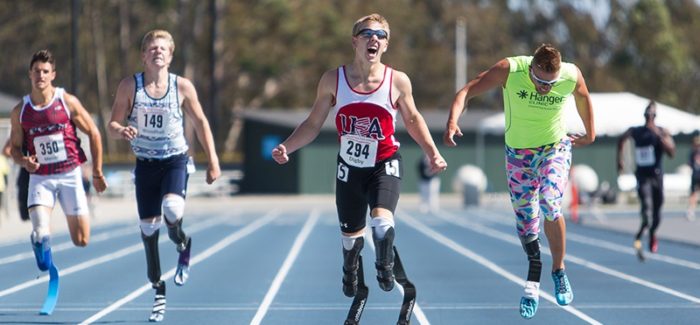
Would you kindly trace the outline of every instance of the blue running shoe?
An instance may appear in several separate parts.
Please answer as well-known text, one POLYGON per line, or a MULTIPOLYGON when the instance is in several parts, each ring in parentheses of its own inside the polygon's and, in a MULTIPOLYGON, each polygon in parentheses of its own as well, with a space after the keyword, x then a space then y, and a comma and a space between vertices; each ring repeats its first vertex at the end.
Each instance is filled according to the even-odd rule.
POLYGON ((555 296, 558 304, 564 306, 570 304, 573 300, 574 296, 568 278, 565 273, 563 268, 553 272, 552 273, 552 277, 554 282, 555 288, 555 296))
POLYGON ((530 319, 534 317, 537 311, 538 305, 538 300, 531 298, 525 297, 521 297, 520 304, 520 314, 522 317, 526 319, 530 319))
POLYGON ((30 238, 38 268, 42 271, 47 271, 51 267, 52 263, 52 257, 50 245, 50 241, 48 236, 42 237, 41 241, 38 243, 35 242, 30 238))
POLYGON ((537 311, 539 299, 539 282, 531 281, 527 281, 524 290, 524 294, 521 299, 520 304, 520 315, 526 319, 530 319, 534 317, 537 311))

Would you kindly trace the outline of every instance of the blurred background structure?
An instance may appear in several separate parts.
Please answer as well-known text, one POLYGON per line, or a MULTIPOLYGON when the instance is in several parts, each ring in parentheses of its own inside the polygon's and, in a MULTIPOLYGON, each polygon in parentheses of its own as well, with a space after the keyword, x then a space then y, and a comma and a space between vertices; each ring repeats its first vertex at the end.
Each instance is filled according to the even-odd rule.
MULTIPOLYGON (((677 158, 664 164, 670 174, 684 164, 690 145, 690 133, 699 127, 700 95, 696 88, 700 81, 700 0, 659 1, 655 0, 504 0, 500 1, 390 0, 378 2, 309 0, 268 0, 254 1, 218 0, 116 0, 102 1, 68 0, 48 1, 0 1, 0 76, 0 117, 6 118, 9 111, 29 89, 28 61, 35 50, 50 49, 57 58, 57 86, 62 86, 78 96, 104 132, 118 80, 141 70, 139 46, 144 32, 156 28, 169 30, 175 38, 176 46, 172 71, 193 80, 210 122, 225 172, 221 185, 212 191, 193 179, 191 194, 224 195, 235 193, 331 193, 337 145, 332 124, 327 124, 314 143, 297 153, 288 166, 278 167, 269 157, 269 149, 287 136, 302 121, 313 101, 320 74, 352 59, 350 32, 355 19, 375 11, 388 18, 393 33, 383 62, 407 73, 412 79, 415 100, 451 168, 443 175, 442 192, 452 192, 451 180, 461 165, 473 165, 482 169, 488 180, 487 192, 504 192, 506 184, 503 169, 502 99, 499 91, 474 99, 461 122, 465 135, 455 150, 443 147, 441 137, 455 89, 503 57, 530 54, 540 43, 549 42, 560 48, 565 60, 579 65, 593 94, 599 128, 607 121, 616 126, 601 132, 595 145, 574 151, 574 163, 589 165, 602 182, 618 187, 614 158, 616 138, 626 127, 642 123, 641 110, 651 98, 669 108, 659 114, 659 125, 669 128, 685 123, 673 133, 678 146, 677 158)), ((106 171, 112 182, 111 195, 125 195, 131 187, 129 171, 134 161, 126 142, 104 138, 106 171)), ((400 125, 398 137, 405 162, 412 164, 422 153, 400 125)), ((404 170, 404 192, 415 192, 417 176, 411 167, 404 170)), ((204 162, 191 129, 189 135, 196 162, 204 162)), ((8 135, 4 127, 0 139, 8 135)))

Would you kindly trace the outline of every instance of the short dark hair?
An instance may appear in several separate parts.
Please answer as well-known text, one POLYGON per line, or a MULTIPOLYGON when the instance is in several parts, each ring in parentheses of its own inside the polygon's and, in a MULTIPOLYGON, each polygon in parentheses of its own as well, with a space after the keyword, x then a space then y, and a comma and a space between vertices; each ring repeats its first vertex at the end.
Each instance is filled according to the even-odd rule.
POLYGON ((558 72, 561 66, 561 54, 555 47, 550 44, 541 44, 536 50, 532 62, 535 65, 546 72, 550 73, 553 72, 558 72))
POLYGON ((45 49, 38 51, 34 53, 30 62, 29 69, 31 70, 34 64, 34 63, 39 62, 46 63, 50 63, 53 69, 55 70, 55 61, 53 55, 49 50, 45 49))
POLYGON ((654 100, 650 100, 650 101, 644 112, 644 116, 648 118, 652 118, 656 116, 656 103, 654 100))

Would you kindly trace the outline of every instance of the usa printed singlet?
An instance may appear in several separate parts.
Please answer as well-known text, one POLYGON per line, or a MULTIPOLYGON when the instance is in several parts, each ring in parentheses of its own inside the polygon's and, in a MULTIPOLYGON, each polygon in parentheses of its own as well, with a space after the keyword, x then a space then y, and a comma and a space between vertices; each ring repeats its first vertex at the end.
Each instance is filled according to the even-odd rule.
POLYGON ((345 66, 337 68, 337 84, 335 114, 335 122, 340 142, 339 156, 349 165, 357 167, 373 167, 375 163, 391 157, 398 149, 400 144, 394 137, 397 111, 391 100, 391 90, 393 75, 393 69, 385 67, 383 79, 377 88, 369 92, 360 92, 352 89, 346 77, 345 66))
POLYGON ((153 159, 163 159, 186 152, 188 148, 184 134, 183 117, 178 95, 177 84, 177 75, 170 73, 168 79, 168 89, 162 98, 153 98, 145 90, 143 73, 134 74, 135 84, 135 93, 133 107, 128 119, 129 125, 138 129, 137 137, 131 141, 132 150, 137 157, 153 159))
POLYGON ((24 134, 24 145, 30 155, 36 156, 40 166, 34 174, 49 175, 68 172, 79 166, 87 160, 85 154, 80 146, 80 140, 77 136, 75 126, 70 117, 70 112, 64 98, 64 88, 55 88, 54 96, 48 104, 42 107, 38 107, 33 104, 29 95, 23 96, 23 103, 19 118, 24 134))

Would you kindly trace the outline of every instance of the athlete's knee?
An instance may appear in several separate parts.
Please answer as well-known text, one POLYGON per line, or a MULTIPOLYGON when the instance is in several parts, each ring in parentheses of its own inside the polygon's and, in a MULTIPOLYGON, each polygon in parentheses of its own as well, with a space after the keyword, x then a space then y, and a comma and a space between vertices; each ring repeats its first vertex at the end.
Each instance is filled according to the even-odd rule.
POLYGON ((646 218, 642 218, 641 225, 640 223, 640 228, 647 228, 649 225, 648 219, 646 218))
POLYGON ((162 204, 162 209, 166 219, 170 224, 174 224, 176 222, 181 219, 184 214, 185 201, 183 197, 178 195, 173 194, 169 194, 164 197, 162 204))
POLYGON ((33 240, 38 243, 42 238, 50 236, 50 214, 48 210, 42 207, 38 206, 29 209, 29 215, 32 222, 33 231, 32 234, 33 240))
POLYGON ((142 219, 140 222, 140 228, 143 236, 149 237, 153 235, 160 227, 162 221, 160 217, 152 217, 154 218, 146 219, 142 219))
POLYGON ((356 243, 359 239, 363 243, 363 232, 356 232, 358 233, 348 234, 343 233, 341 236, 341 240, 344 250, 349 251, 354 249, 358 251, 362 249, 363 245, 358 244, 356 247, 356 243))
POLYGON ((545 215, 545 221, 553 222, 557 222, 562 216, 563 218, 563 214, 560 208, 555 208, 545 215))
POLYGON ((341 232, 341 236, 344 237, 354 237, 363 236, 365 232, 365 226, 363 226, 358 230, 350 232, 341 232))
POLYGON ((530 234, 532 235, 524 236, 520 237, 523 248, 527 256, 529 263, 527 281, 536 282, 540 282, 542 263, 540 257, 540 240, 536 234, 530 234))
POLYGON ((373 217, 371 221, 371 225, 373 233, 373 239, 380 240, 384 238, 386 234, 390 229, 394 228, 395 224, 393 217, 377 216, 378 217, 373 217))
POLYGON ((537 234, 533 234, 529 235, 520 237, 522 246, 527 256, 529 261, 539 261, 541 256, 540 249, 540 241, 537 234))

